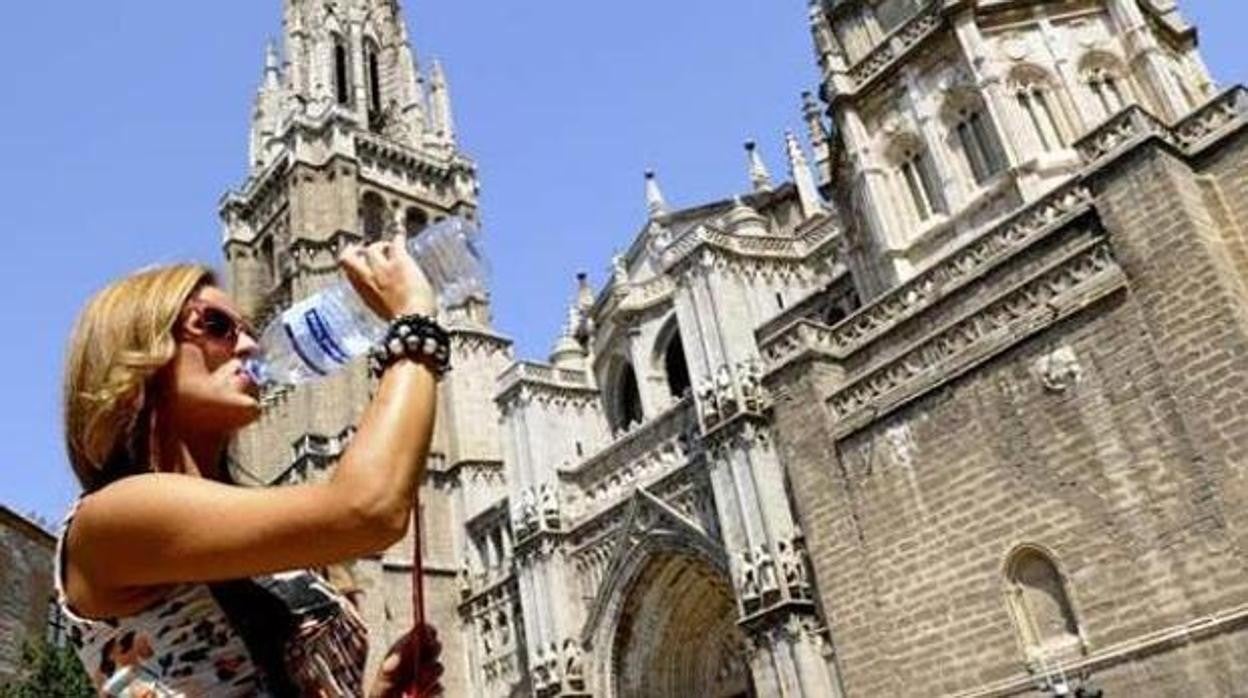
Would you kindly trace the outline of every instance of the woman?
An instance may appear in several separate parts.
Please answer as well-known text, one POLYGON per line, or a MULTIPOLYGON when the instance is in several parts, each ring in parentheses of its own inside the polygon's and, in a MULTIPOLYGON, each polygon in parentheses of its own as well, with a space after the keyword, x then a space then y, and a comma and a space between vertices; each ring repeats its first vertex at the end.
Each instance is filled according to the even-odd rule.
MULTIPOLYGON (((367 648, 364 625, 342 595, 308 570, 382 551, 405 536, 434 425, 437 374, 445 368, 422 347, 385 356, 378 387, 330 481, 264 490, 232 485, 224 460, 230 436, 259 417, 258 390, 243 370, 243 361, 257 352, 256 336, 205 267, 182 265, 139 272, 105 288, 86 305, 73 333, 67 363, 64 395, 67 449, 85 493, 67 519, 58 550, 57 582, 73 645, 101 693, 109 696, 364 695, 363 666, 367 648)), ((433 326, 434 292, 399 238, 349 249, 340 256, 339 265, 369 307, 396 327, 433 326)), ((413 659, 395 645, 368 693, 380 697, 406 689, 413 659)), ((419 643, 421 696, 436 691, 439 648, 431 630, 423 627, 412 640, 419 643)))

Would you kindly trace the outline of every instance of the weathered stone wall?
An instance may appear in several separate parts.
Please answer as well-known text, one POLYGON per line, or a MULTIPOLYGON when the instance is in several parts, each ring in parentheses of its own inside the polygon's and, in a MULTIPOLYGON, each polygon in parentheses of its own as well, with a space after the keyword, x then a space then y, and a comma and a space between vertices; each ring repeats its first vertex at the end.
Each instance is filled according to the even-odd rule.
POLYGON ((23 517, 0 505, 0 685, 6 683, 20 667, 22 645, 25 638, 41 638, 46 631, 48 603, 53 593, 53 577, 54 539, 51 535, 23 517))
POLYGON ((1248 139, 1241 129, 1198 157, 1152 140, 1099 165, 1082 182, 1092 193, 1093 213, 1076 218, 849 357, 818 356, 771 376, 778 393, 776 422, 847 695, 1007 695, 1031 691, 1046 668, 1030 661, 1011 604, 1007 564, 1012 552, 1027 544, 1048 551, 1061 576, 1080 635, 1081 650, 1064 662, 1071 677, 1089 676, 1110 695, 1232 695, 1248 676, 1243 628, 1248 601, 1248 549, 1243 468, 1248 459, 1248 298, 1241 255, 1248 197, 1248 139), (1109 243, 1109 265, 1126 280, 1118 289, 1082 297, 1073 307, 1050 303, 1055 318, 1008 326, 1008 338, 985 333, 961 350, 959 373, 914 377, 906 399, 881 396, 868 417, 836 410, 835 397, 844 384, 906 352, 911 344, 1021 288, 1019 284, 1099 238, 1109 243))

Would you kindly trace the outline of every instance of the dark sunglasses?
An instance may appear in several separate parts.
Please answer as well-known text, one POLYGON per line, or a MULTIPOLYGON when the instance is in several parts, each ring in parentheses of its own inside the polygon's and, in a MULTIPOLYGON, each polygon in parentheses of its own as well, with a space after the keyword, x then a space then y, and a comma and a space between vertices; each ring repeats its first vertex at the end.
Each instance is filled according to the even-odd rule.
POLYGON ((244 318, 221 306, 203 300, 190 300, 185 307, 189 316, 182 325, 188 333, 194 336, 203 336, 232 345, 236 343, 240 334, 245 333, 254 339, 258 337, 256 331, 244 318))

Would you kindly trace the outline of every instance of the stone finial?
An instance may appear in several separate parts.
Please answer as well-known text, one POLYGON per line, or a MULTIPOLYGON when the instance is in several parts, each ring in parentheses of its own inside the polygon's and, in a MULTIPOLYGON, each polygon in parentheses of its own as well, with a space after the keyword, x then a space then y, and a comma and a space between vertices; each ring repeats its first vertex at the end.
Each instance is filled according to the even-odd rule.
POLYGON ((587 272, 582 271, 577 273, 576 277, 578 286, 577 295, 577 305, 583 314, 588 314, 588 311, 593 307, 595 300, 595 296, 589 280, 589 276, 587 272))
POLYGON ((736 196, 732 207, 724 219, 728 231, 738 235, 759 236, 767 234, 766 219, 755 209, 747 204, 740 196, 736 196))
POLYGON ((430 75, 430 89, 429 94, 432 130, 439 139, 448 144, 454 144, 456 138, 454 121, 448 82, 442 66, 439 60, 435 59, 432 64, 430 75))
POLYGON ((826 211, 815 182, 814 177, 801 146, 796 137, 791 131, 786 131, 785 136, 786 148, 790 175, 798 191, 800 203, 804 217, 808 218, 826 211))
POLYGON ((280 87, 281 75, 281 69, 280 58, 275 40, 269 40, 266 44, 264 79, 264 87, 267 89, 277 89, 280 87))
POLYGON ((756 143, 752 140, 747 140, 744 145, 746 151, 751 184, 754 192, 762 192, 772 190, 771 176, 758 151, 756 143))
POLYGON ((582 313, 579 299, 569 305, 566 322, 560 337, 557 341, 550 358, 551 364, 558 368, 583 369, 586 352, 583 346, 577 339, 580 332, 582 313))
POLYGON ((818 169, 819 183, 825 185, 830 183, 831 179, 830 165, 831 151, 831 143, 829 134, 823 118, 822 110, 810 91, 803 91, 802 96, 802 112, 807 125, 809 142, 815 157, 815 164, 818 169))
POLYGON ((656 173, 652 170, 645 171, 645 194, 648 212, 651 218, 657 217, 667 213, 669 209, 658 183, 656 173))

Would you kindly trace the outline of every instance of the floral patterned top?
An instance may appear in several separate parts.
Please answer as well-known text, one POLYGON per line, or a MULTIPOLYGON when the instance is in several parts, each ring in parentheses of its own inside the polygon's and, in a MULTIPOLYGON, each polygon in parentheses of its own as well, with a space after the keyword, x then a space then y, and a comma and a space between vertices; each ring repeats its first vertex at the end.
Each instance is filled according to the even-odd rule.
POLYGON ((101 696, 112 698, 149 698, 219 696, 312 696, 316 698, 363 695, 363 669, 367 654, 366 628, 350 603, 321 577, 310 572, 300 571, 220 583, 178 585, 152 606, 131 616, 94 620, 81 617, 68 606, 63 585, 64 540, 73 515, 71 509, 58 540, 55 576, 59 604, 68 622, 68 638, 101 696))

